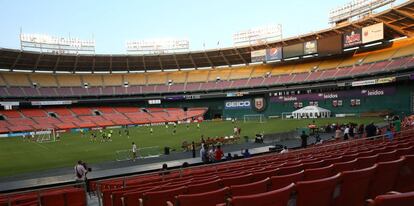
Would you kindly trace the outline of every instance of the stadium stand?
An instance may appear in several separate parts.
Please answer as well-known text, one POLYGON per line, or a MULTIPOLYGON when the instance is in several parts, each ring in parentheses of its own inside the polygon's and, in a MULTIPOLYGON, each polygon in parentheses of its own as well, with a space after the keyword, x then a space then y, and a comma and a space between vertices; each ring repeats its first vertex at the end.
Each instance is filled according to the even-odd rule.
POLYGON ((91 107, 73 107, 69 108, 59 107, 52 108, 36 109, 4 110, 0 111, 0 115, 4 116, 6 120, 0 120, 0 131, 4 133, 48 129, 65 129, 80 128, 103 127, 119 125, 155 123, 182 121, 188 119, 202 117, 207 110, 207 108, 190 108, 185 112, 179 108, 147 108, 148 113, 141 111, 141 108, 135 107, 99 107, 95 108, 91 107), (47 116, 51 113, 56 114, 56 117, 47 116))
MULTIPOLYGON (((92 188, 100 188, 104 206, 111 205, 138 205, 139 198, 144 205, 157 203, 162 205, 169 201, 168 205, 187 205, 183 202, 207 198, 206 196, 216 194, 221 186, 229 186, 226 197, 230 197, 229 203, 234 203, 240 197, 260 197, 272 191, 284 190, 284 187, 292 187, 296 185, 292 190, 296 191, 296 205, 301 205, 313 202, 317 205, 364 205, 367 198, 385 194, 389 191, 399 188, 401 180, 414 177, 412 167, 414 151, 413 146, 412 131, 400 135, 392 142, 384 141, 380 139, 373 141, 364 139, 341 143, 334 143, 291 152, 286 154, 260 156, 233 162, 224 163, 208 167, 204 166, 186 169, 182 171, 173 171, 162 177, 156 173, 118 179, 110 179, 91 183, 92 188), (358 169, 360 159, 366 157, 375 156, 375 162, 364 168, 358 169), (287 167, 306 168, 309 168, 295 173, 296 169, 282 169, 287 167), (333 195, 336 187, 340 188, 338 194, 333 195), (258 168, 268 168, 268 174, 258 168), (337 175, 337 171, 343 171, 337 175)), ((210 198, 217 203, 224 203, 226 198, 210 198)), ((414 186, 411 180, 400 186, 407 188, 414 186)), ((288 199, 292 198, 289 191, 288 199)))

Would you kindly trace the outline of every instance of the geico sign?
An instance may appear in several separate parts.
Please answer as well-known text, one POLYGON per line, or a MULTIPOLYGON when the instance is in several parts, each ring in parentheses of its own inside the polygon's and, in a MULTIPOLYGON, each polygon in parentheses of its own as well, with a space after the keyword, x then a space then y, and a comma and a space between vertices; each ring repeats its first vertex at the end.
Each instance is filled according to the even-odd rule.
POLYGON ((225 105, 228 109, 229 108, 245 107, 250 107, 251 104, 250 101, 246 100, 244 101, 240 101, 226 102, 225 105))

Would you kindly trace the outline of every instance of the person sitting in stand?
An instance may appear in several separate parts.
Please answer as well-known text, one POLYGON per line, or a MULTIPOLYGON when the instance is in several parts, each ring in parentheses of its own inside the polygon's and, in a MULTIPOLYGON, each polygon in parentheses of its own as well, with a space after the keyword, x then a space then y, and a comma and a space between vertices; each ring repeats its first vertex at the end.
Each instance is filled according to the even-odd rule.
POLYGON ((168 166, 165 162, 162 166, 161 170, 160 171, 159 175, 163 175, 162 176, 170 174, 170 171, 168 171, 168 166))
POLYGON ((281 154, 289 152, 288 151, 288 150, 287 146, 284 146, 281 152, 280 151, 281 154))
POLYGON ((221 161, 221 160, 223 156, 224 155, 223 150, 222 150, 220 145, 218 145, 214 152, 215 154, 215 160, 216 162, 221 161))
POLYGON ((248 149, 246 149, 245 148, 244 153, 242 149, 242 154, 244 158, 248 158, 251 157, 251 154, 250 154, 248 149))
POLYGON ((228 160, 232 160, 233 158, 231 154, 232 153, 228 153, 225 159, 228 161, 228 160))

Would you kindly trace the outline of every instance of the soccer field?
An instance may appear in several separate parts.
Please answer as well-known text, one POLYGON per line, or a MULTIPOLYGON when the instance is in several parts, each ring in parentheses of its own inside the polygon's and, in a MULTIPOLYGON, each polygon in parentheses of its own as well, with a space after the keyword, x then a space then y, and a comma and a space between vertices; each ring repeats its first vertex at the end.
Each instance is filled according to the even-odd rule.
MULTIPOLYGON (((302 128, 307 126, 313 120, 290 120, 272 119, 264 123, 250 122, 246 123, 240 122, 233 123, 229 121, 218 121, 204 122, 200 124, 200 129, 197 129, 195 123, 190 124, 187 130, 187 125, 177 125, 177 133, 172 136, 173 126, 169 126, 168 129, 164 126, 153 126, 153 135, 150 134, 150 127, 135 127, 129 128, 130 134, 129 140, 123 132, 120 137, 117 129, 113 129, 112 142, 91 142, 89 132, 82 138, 79 133, 66 133, 61 135, 61 140, 57 142, 43 143, 31 142, 25 141, 21 138, 0 138, 0 176, 9 176, 29 172, 45 170, 55 168, 72 166, 80 159, 90 163, 96 163, 115 160, 117 150, 127 150, 131 148, 131 143, 135 142, 139 148, 146 147, 159 146, 160 150, 167 146, 179 151, 183 141, 199 141, 202 134, 206 137, 227 136, 232 134, 234 125, 241 127, 241 135, 252 137, 258 132, 273 133, 293 130, 297 128, 302 128)), ((380 118, 359 118, 333 118, 316 120, 316 125, 325 125, 328 123, 344 123, 353 122, 358 123, 381 122, 380 118)))

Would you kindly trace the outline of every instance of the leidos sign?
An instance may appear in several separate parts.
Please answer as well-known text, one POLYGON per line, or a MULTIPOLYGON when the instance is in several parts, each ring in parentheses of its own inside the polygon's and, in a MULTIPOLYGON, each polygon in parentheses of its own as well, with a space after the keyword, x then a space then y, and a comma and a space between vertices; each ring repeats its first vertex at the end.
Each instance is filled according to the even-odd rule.
POLYGON ((251 107, 251 101, 247 99, 243 100, 231 101, 226 101, 225 104, 225 109, 250 109, 251 107))

